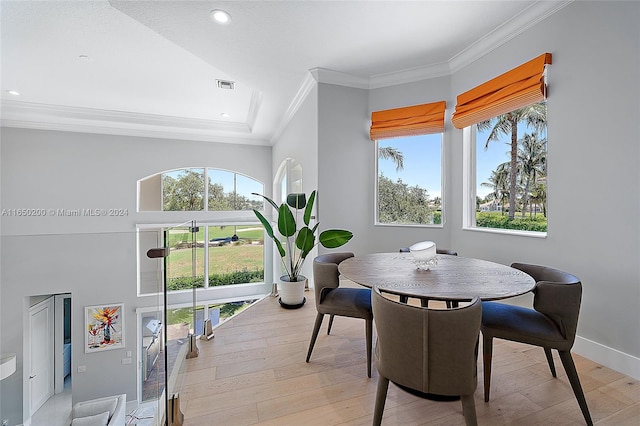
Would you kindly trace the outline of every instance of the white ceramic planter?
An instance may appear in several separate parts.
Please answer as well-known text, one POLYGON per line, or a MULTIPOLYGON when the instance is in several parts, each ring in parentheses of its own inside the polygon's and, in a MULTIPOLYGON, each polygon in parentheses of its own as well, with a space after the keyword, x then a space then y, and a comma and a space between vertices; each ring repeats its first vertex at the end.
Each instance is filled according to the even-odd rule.
POLYGON ((307 281, 307 278, 303 276, 299 276, 299 281, 295 282, 286 281, 287 275, 280 277, 278 285, 278 290, 280 297, 280 303, 292 307, 300 305, 301 306, 304 302, 304 292, 307 281))

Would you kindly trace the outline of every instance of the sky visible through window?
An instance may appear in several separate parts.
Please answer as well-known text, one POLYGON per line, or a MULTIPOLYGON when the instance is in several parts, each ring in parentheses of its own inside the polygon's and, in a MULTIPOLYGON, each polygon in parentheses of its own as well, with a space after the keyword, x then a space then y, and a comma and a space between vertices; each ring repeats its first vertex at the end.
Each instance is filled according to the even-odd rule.
MULTIPOLYGON (((476 137, 476 195, 481 198, 485 198, 493 190, 489 187, 480 186, 483 183, 488 183, 491 176, 492 171, 497 169, 498 165, 506 162, 510 162, 510 156, 511 142, 510 135, 501 135, 499 141, 491 141, 485 151, 485 147, 490 129, 481 132, 477 130, 476 137)), ((518 126, 518 140, 524 137, 525 132, 530 134, 534 131, 523 123, 518 126)), ((546 139, 546 130, 541 137, 546 139)))
POLYGON ((402 170, 396 171, 396 166, 392 159, 378 159, 378 172, 394 182, 400 179, 411 187, 416 186, 427 189, 431 201, 436 197, 441 197, 442 181, 442 142, 442 134, 425 135, 378 140, 378 147, 393 147, 402 153, 404 157, 404 166, 402 170))
MULTIPOLYGON (((442 181, 441 164, 441 134, 432 134, 419 136, 385 139, 378 141, 379 147, 394 147, 404 155, 404 166, 402 170, 396 171, 395 163, 390 159, 378 159, 378 172, 395 182, 399 179, 411 186, 419 186, 427 189, 430 199, 441 196, 442 181)), ((500 141, 492 141, 485 150, 485 146, 489 132, 489 130, 476 134, 476 195, 483 198, 492 191, 491 188, 481 186, 483 182, 488 182, 492 172, 499 164, 510 161, 510 136, 502 136, 500 141)), ((526 131, 532 132, 524 126, 521 126, 518 131, 520 140, 526 131)))
POLYGON ((487 195, 492 192, 492 188, 480 185, 483 183, 488 183, 491 176, 492 171, 497 169, 498 165, 510 160, 510 138, 502 137, 500 141, 491 141, 485 151, 485 145, 489 134, 489 130, 482 132, 477 132, 476 137, 476 196, 484 199, 487 195))

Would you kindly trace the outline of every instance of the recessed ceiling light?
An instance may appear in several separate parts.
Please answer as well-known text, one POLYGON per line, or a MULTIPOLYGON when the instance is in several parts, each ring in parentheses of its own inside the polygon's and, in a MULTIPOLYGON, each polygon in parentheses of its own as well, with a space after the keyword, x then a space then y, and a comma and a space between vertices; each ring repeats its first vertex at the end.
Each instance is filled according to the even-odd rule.
POLYGON ((223 10, 215 9, 210 12, 210 16, 211 20, 217 23, 222 24, 227 24, 230 22, 231 18, 229 14, 225 11, 223 10))
POLYGON ((229 118, 230 116, 231 115, 225 112, 221 113, 220 115, 225 118, 229 118))
POLYGON ((80 56, 79 54, 79 59, 83 61, 87 61, 91 58, 87 55, 81 54, 80 56))
POLYGON ((20 96, 20 93, 14 90, 7 90, 6 92, 11 95, 16 96, 20 96))

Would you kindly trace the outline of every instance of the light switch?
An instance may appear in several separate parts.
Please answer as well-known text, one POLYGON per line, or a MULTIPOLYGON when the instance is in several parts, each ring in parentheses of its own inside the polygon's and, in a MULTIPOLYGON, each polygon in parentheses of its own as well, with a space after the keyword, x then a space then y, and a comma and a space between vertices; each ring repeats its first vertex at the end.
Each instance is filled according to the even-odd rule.
POLYGON ((127 364, 131 364, 131 358, 124 358, 122 359, 122 363, 123 365, 127 364))
POLYGON ((86 372, 86 366, 82 365, 80 366, 78 366, 77 371, 78 373, 82 373, 86 372))

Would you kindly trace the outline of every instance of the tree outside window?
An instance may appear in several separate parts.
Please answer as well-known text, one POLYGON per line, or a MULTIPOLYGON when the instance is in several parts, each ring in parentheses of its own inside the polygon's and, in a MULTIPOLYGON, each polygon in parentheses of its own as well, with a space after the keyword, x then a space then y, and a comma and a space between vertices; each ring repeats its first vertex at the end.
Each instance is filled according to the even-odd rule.
POLYGON ((510 229, 540 232, 547 232, 547 125, 546 102, 541 102, 524 107, 479 123, 475 126, 476 202, 475 226, 482 228, 510 229))

